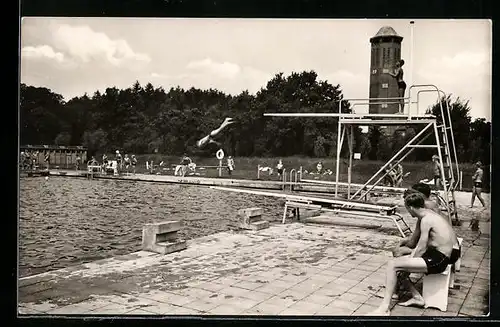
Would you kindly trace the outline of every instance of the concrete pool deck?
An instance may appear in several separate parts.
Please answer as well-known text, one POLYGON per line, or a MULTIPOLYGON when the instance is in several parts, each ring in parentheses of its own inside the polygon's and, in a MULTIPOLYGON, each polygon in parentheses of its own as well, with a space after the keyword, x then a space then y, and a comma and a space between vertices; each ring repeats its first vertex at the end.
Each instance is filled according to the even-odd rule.
MULTIPOLYGON (((18 312, 22 315, 241 315, 360 316, 374 309, 382 300, 385 281, 385 264, 391 257, 390 250, 400 238, 389 234, 382 229, 370 229, 353 227, 296 223, 280 224, 274 223, 267 229, 256 231, 224 232, 188 241, 188 249, 167 255, 161 255, 142 251, 19 279, 18 312)), ((489 311, 485 296, 488 292, 490 283, 490 242, 489 223, 485 219, 480 222, 482 233, 470 231, 467 224, 455 228, 463 240, 462 270, 456 274, 456 289, 450 289, 448 311, 398 306, 393 300, 392 316, 480 316, 489 311)))

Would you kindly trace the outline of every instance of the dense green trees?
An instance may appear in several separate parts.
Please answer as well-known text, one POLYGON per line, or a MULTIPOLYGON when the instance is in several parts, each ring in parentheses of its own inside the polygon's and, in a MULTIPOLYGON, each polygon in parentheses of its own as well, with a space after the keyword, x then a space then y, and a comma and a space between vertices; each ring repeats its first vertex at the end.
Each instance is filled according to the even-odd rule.
MULTIPOLYGON (((156 88, 149 83, 142 87, 138 82, 123 91, 111 86, 102 94, 97 91, 91 96, 85 95, 64 102, 62 96, 44 88, 21 85, 20 100, 21 144, 43 144, 86 145, 91 153, 119 150, 135 154, 159 152, 170 155, 180 155, 185 152, 194 155, 213 155, 212 149, 202 151, 195 148, 195 141, 218 126, 226 116, 232 117, 238 122, 227 130, 223 142, 225 151, 236 156, 287 156, 298 155, 319 157, 335 156, 337 137, 337 120, 333 118, 299 118, 263 117, 264 112, 338 112, 338 103, 343 97, 340 85, 333 85, 326 81, 320 81, 314 71, 285 75, 281 73, 276 75, 254 95, 244 92, 236 96, 227 95, 217 90, 182 89, 178 87, 165 91, 162 87, 156 88)), ((442 99, 451 109, 458 155, 462 161, 474 161, 479 159, 486 163, 490 160, 489 148, 491 133, 491 124, 483 119, 471 120, 469 104, 457 99, 454 103, 448 95, 442 99)), ((416 130, 408 130, 403 137, 389 137, 374 127, 366 134, 362 134, 360 128, 355 128, 355 150, 361 152, 363 158, 377 160, 386 159, 415 134, 416 130)), ((428 160, 426 153, 422 155, 416 151, 409 159, 428 160)), ((438 103, 427 111, 435 114, 442 119, 438 103)), ((342 101, 342 112, 351 112, 350 103, 342 101)), ((348 151, 345 145, 343 154, 348 151)))

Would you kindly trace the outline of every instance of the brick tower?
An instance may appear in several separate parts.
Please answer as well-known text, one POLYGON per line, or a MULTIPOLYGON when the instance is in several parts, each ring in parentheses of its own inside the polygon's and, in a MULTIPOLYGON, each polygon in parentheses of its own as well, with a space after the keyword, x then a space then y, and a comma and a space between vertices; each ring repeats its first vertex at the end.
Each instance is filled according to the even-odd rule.
MULTIPOLYGON (((393 28, 389 26, 384 26, 378 31, 376 35, 370 38, 371 48, 370 83, 369 98, 384 98, 399 97, 397 82, 391 75, 386 73, 392 71, 397 61, 401 59, 401 45, 403 37, 399 36, 393 28)), ((370 100, 369 113, 391 114, 400 112, 398 104, 379 103, 382 102, 396 102, 399 100, 370 100)))

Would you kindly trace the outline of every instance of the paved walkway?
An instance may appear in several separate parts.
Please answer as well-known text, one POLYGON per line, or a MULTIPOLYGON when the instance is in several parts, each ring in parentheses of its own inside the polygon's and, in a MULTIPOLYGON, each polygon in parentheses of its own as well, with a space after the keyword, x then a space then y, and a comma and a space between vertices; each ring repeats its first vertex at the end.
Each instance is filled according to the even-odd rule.
MULTIPOLYGON (((339 226, 296 223, 272 224, 270 228, 259 231, 221 233, 189 241, 187 250, 167 255, 140 252, 19 279, 19 314, 154 315, 283 315, 358 316, 373 310, 380 302, 384 291, 385 264, 391 257, 389 250, 399 239, 394 231, 386 228, 373 229, 339 226)), ((488 312, 488 304, 484 298, 489 288, 490 253, 488 223, 482 223, 482 233, 467 231, 468 223, 461 227, 459 233, 464 238, 462 268, 456 279, 457 289, 450 290, 448 312, 442 312, 436 309, 408 308, 393 304, 392 316, 478 316, 488 312)))

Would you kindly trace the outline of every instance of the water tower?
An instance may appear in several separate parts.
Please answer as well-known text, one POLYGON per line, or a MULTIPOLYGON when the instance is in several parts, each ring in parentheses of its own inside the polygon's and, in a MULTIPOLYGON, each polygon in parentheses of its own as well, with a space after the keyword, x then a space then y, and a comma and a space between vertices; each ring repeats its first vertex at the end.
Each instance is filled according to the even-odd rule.
MULTIPOLYGON (((398 87, 395 78, 388 74, 389 71, 392 72, 397 61, 401 59, 401 45, 403 37, 399 36, 393 28, 389 26, 384 26, 378 31, 376 35, 370 38, 371 48, 370 81, 369 98, 399 98, 398 87)), ((369 113, 380 114, 394 114, 399 112, 399 106, 396 102, 399 100, 396 99, 392 100, 370 100, 369 113)))

